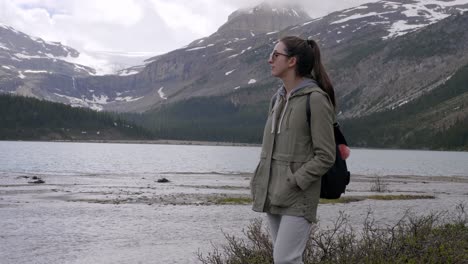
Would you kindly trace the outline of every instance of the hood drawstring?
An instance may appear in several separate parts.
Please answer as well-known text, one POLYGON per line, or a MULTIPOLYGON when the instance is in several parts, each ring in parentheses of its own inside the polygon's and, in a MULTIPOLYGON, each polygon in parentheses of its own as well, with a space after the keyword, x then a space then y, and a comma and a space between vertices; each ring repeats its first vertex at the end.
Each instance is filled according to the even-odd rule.
POLYGON ((281 131, 281 125, 285 115, 289 101, 289 99, 292 95, 305 88, 312 85, 318 86, 317 82, 313 79, 305 78, 303 82, 301 83, 291 91, 289 95, 286 95, 286 90, 284 86, 284 85, 279 88, 276 95, 276 99, 272 110, 273 111, 272 116, 273 120, 272 121, 271 133, 272 135, 275 131, 278 112, 278 108, 281 102, 285 98, 286 98, 286 102, 282 110, 281 116, 278 127, 278 135, 281 131))
POLYGON ((277 134, 280 134, 281 132, 281 125, 284 117, 287 110, 287 108, 289 101, 289 96, 287 96, 285 106, 284 105, 283 109, 279 123, 278 127, 278 131, 277 134))
POLYGON ((275 130, 276 121, 277 117, 277 110, 279 105, 282 98, 282 96, 278 94, 276 97, 276 98, 272 111, 273 111, 272 116, 273 119, 272 120, 271 134, 273 134, 275 130))
MULTIPOLYGON (((278 115, 278 109, 280 104, 283 99, 283 95, 278 95, 276 98, 275 103, 272 110, 273 111, 272 116, 272 121, 271 134, 273 134, 275 132, 276 122, 278 115)), ((289 95, 286 99, 286 102, 282 109, 282 111, 279 122, 277 131, 277 135, 281 133, 281 125, 283 121, 287 108, 289 101, 289 95)))

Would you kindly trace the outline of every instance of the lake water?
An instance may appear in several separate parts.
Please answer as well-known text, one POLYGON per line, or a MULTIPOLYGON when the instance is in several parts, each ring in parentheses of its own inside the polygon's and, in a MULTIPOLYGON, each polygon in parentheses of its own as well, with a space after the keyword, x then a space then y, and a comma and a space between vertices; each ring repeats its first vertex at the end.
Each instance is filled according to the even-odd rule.
MULTIPOLYGON (((0 145, 0 175, 4 174, 23 175, 31 174, 38 175, 133 175, 141 176, 165 173, 218 173, 222 174, 243 173, 248 173, 253 171, 259 159, 260 147, 207 146, 191 145, 122 144, 78 143, 24 142, 14 142, 2 141, 0 145)), ((468 176, 468 152, 454 152, 403 150, 353 149, 347 165, 353 174, 383 176, 388 175, 454 176, 468 176)))
MULTIPOLYGON (((248 196, 249 173, 253 171, 258 161, 260 147, 132 144, 64 143, 38 142, 0 142, 0 263, 64 263, 79 264, 98 263, 103 264, 128 263, 189 264, 198 263, 195 253, 199 250, 205 253, 213 251, 210 243, 221 244, 225 242, 223 232, 242 237, 242 231, 252 219, 264 216, 251 210, 250 205, 200 205, 199 201, 217 195, 248 196), (30 177, 37 175, 45 179, 46 184, 28 184, 30 177), (159 177, 168 177, 172 182, 163 184, 155 182, 159 177)), ((320 205, 318 211, 320 224, 333 223, 341 211, 348 213, 353 224, 359 225, 366 216, 366 212, 372 208, 378 221, 385 223, 395 221, 408 209, 414 209, 418 212, 451 209, 461 201, 467 201, 468 177, 468 153, 427 151, 353 149, 348 162, 351 173, 363 175, 351 181, 346 195, 359 195, 368 193, 371 183, 367 176, 388 176, 389 191, 396 193, 436 195, 436 199, 429 200, 387 201, 367 200, 355 203, 336 205, 320 205), (420 175, 411 177, 395 177, 391 175, 420 175)))

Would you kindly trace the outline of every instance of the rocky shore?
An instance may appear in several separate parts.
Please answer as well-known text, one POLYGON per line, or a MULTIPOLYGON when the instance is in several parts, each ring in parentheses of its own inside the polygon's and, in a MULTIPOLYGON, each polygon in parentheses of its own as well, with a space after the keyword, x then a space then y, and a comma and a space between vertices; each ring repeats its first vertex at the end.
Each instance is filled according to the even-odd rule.
MULTIPOLYGON (((196 252, 200 250, 206 252, 211 251, 210 241, 216 244, 224 242, 223 233, 239 234, 253 218, 264 217, 250 210, 249 174, 216 174, 204 173, 174 174, 169 173, 142 177, 102 175, 85 175, 74 177, 42 175, 1 175, 0 180, 0 228, 5 231, 0 235, 0 251, 7 263, 23 263, 36 259, 38 263, 59 263, 65 257, 68 263, 152 263, 151 259, 160 259, 164 263, 196 263, 196 252), (35 176, 45 183, 27 183, 35 176), (164 177, 168 182, 157 182, 164 177)), ((431 211, 450 210, 460 203, 468 200, 468 177, 456 176, 381 176, 354 175, 342 202, 323 202, 319 207, 319 226, 328 226, 342 212, 348 214, 352 222, 359 226, 370 209, 378 222, 391 223, 410 210, 417 214, 431 211)))

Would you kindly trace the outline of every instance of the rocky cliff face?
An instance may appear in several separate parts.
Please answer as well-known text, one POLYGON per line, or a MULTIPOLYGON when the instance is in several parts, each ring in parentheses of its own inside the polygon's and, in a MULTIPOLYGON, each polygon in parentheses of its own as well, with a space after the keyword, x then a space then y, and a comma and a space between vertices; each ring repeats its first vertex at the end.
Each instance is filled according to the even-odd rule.
POLYGON ((264 3, 252 8, 237 10, 228 17, 228 21, 218 29, 218 31, 212 36, 224 36, 228 38, 232 38, 239 37, 237 38, 254 36, 256 34, 263 34, 282 30, 290 26, 295 25, 310 19, 310 18, 299 6, 286 6, 276 7, 268 3, 264 3))

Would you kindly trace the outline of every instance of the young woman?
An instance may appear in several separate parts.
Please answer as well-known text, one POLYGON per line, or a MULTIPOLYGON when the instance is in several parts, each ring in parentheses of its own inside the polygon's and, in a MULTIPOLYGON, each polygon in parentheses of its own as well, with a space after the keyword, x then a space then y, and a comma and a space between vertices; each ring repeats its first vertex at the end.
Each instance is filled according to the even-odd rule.
POLYGON ((271 74, 282 80, 283 85, 273 97, 270 106, 269 113, 264 132, 260 161, 256 169, 251 182, 251 187, 253 199, 253 210, 259 212, 266 212, 273 241, 274 264, 284 264, 302 263, 302 257, 306 243, 310 234, 311 224, 316 221, 316 213, 319 200, 321 183, 320 179, 335 162, 335 144, 333 130, 333 126, 335 119, 335 98, 333 88, 322 64, 318 44, 312 40, 306 40, 293 36, 288 36, 279 40, 271 54, 268 62, 271 66, 271 74), (307 121, 306 104, 310 104, 310 126, 307 121))

